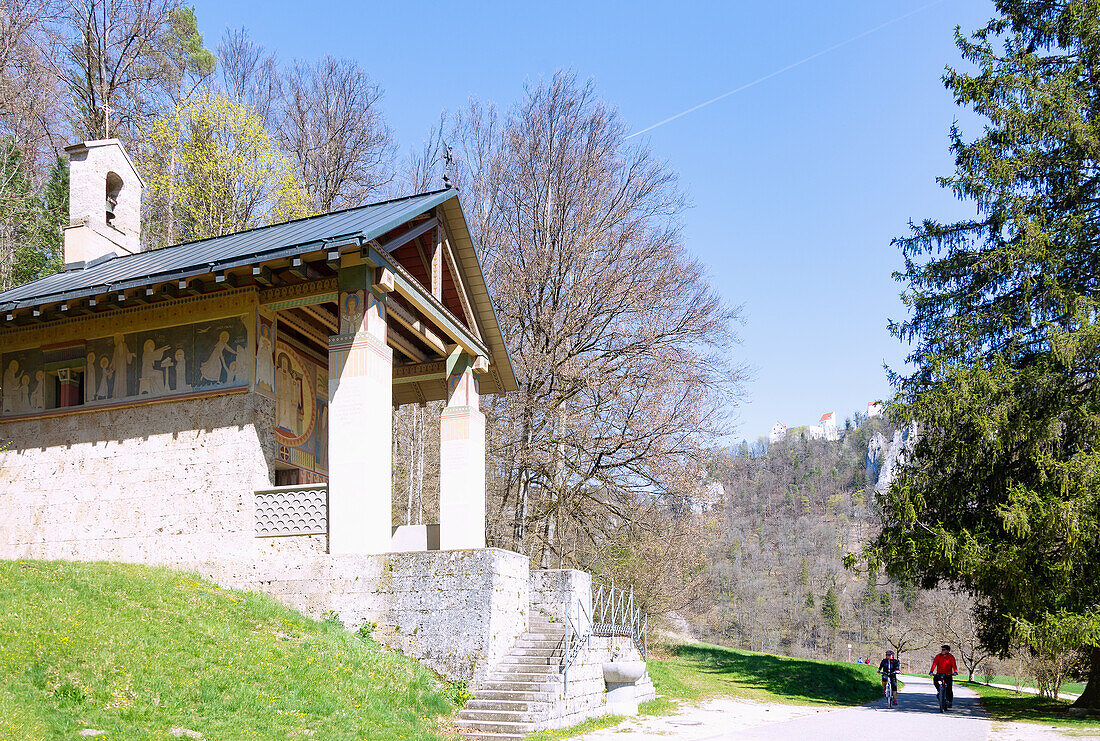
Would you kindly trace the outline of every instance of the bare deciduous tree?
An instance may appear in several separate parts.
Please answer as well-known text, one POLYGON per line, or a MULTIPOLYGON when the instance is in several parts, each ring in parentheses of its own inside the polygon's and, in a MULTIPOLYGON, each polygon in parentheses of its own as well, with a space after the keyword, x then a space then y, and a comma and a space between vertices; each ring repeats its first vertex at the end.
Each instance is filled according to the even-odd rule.
POLYGON ((71 127, 78 138, 97 139, 128 132, 137 117, 145 110, 144 99, 160 81, 161 68, 159 51, 163 44, 171 11, 179 5, 178 0, 65 0, 62 10, 53 60, 65 60, 64 68, 54 63, 55 74, 68 88, 72 98, 71 127))
POLYGON ((645 147, 626 143, 626 128, 616 112, 599 100, 591 83, 580 84, 571 73, 561 73, 528 90, 525 98, 503 122, 492 108, 473 104, 458 117, 453 135, 460 161, 465 161, 462 183, 520 385, 519 393, 495 399, 488 406, 495 423, 491 540, 533 553, 544 566, 561 553, 564 532, 595 542, 629 521, 644 504, 658 500, 671 508, 698 485, 702 452, 723 429, 737 392, 741 372, 730 359, 736 310, 725 306, 710 286, 704 269, 682 246, 677 219, 685 204, 673 173, 645 147))
POLYGON ((931 640, 935 645, 946 643, 952 646, 953 651, 958 657, 968 676, 968 681, 972 681, 975 673, 981 665, 993 656, 993 652, 983 646, 979 638, 978 624, 974 614, 974 601, 962 592, 946 589, 941 589, 928 594, 928 614, 930 622, 931 640))
POLYGON ((359 205, 371 194, 392 181, 393 139, 382 114, 380 103, 382 91, 356 62, 327 57, 310 64, 296 62, 285 78, 284 107, 280 130, 283 146, 294 163, 303 184, 311 196, 314 209, 321 212, 359 205))
POLYGON ((282 90, 281 74, 277 60, 258 43, 250 38, 246 28, 227 30, 218 45, 217 52, 221 85, 231 100, 252 110, 259 115, 268 129, 273 131, 282 90))
POLYGON ((0 133, 10 135, 23 153, 23 165, 29 178, 37 179, 36 166, 41 162, 50 162, 61 137, 57 124, 60 94, 57 80, 50 72, 46 49, 50 48, 51 24, 58 12, 49 0, 0 0, 0 133))
POLYGON ((442 111, 437 125, 433 126, 420 147, 409 152, 403 170, 398 173, 396 180, 400 194, 421 193, 441 187, 444 170, 445 147, 444 136, 447 126, 447 115, 442 111))

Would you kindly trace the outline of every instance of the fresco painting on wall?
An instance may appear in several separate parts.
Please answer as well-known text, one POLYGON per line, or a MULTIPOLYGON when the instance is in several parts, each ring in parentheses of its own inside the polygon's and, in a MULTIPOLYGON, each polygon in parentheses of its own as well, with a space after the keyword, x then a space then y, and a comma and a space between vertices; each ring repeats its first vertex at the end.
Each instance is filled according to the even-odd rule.
MULTIPOLYGON (((213 321, 110 336, 87 341, 84 353, 84 403, 88 405, 105 404, 184 394, 193 392, 248 385, 251 359, 248 349, 248 330, 241 316, 213 321)), ((42 389, 34 387, 34 380, 43 374, 43 355, 39 349, 4 354, 3 401, 2 413, 6 415, 24 414, 44 410, 42 389), (24 401, 22 389, 25 378, 28 386, 24 401)))
POLYGON ((250 374, 250 354, 248 350, 248 336, 242 320, 236 319, 224 320, 194 325, 194 346, 198 364, 198 377, 191 383, 198 389, 210 387, 247 385, 250 374))
POLYGON ((313 483, 326 481, 328 440, 327 387, 327 368, 280 340, 275 346, 274 359, 274 385, 276 400, 276 431, 278 460, 299 470, 299 483, 313 483))
POLYGON ((2 361, 3 366, 2 385, 2 414, 9 415, 32 413, 43 409, 44 373, 42 369, 44 355, 37 348, 24 351, 4 354, 2 361))
POLYGON ((365 290, 359 290, 341 294, 340 319, 340 334, 356 334, 362 330, 365 307, 364 302, 365 290))
POLYGON ((262 393, 273 394, 275 382, 274 349, 274 340, 276 328, 274 313, 261 307, 257 313, 256 344, 256 390, 262 393))

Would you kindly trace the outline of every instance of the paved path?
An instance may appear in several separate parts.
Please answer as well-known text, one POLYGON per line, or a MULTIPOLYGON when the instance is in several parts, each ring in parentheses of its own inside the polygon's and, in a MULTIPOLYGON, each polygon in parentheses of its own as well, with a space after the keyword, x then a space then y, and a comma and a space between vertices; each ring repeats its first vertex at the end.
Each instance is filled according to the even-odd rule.
POLYGON ((652 741, 657 738, 672 741, 735 741, 741 739, 763 739, 783 741, 832 741, 836 739, 882 739, 888 741, 928 741, 933 738, 954 741, 988 741, 992 725, 978 703, 976 694, 968 689, 956 686, 954 707, 946 714, 939 714, 934 687, 929 677, 904 677, 905 686, 899 693, 899 707, 887 709, 884 700, 858 707, 832 710, 818 706, 798 706, 730 699, 721 699, 685 708, 675 715, 664 717, 642 716, 630 719, 618 726, 591 732, 580 737, 578 741, 652 741))
POLYGON ((954 687, 954 707, 945 714, 939 714, 935 690, 930 677, 903 677, 905 685, 899 692, 899 706, 887 710, 884 699, 867 705, 818 714, 730 733, 707 737, 707 741, 722 739, 768 739, 772 741, 822 741, 826 739, 859 738, 888 738, 892 741, 924 741, 949 737, 952 741, 984 741, 990 737, 991 724, 973 691, 959 686, 954 687))

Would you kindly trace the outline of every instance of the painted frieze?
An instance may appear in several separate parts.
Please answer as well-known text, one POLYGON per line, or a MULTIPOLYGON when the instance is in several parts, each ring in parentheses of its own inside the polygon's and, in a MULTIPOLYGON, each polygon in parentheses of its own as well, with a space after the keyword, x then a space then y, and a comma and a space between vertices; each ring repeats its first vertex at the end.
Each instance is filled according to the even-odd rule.
POLYGON ((245 386, 249 384, 252 365, 248 329, 242 316, 107 336, 69 344, 61 348, 30 349, 3 354, 2 416, 10 416, 47 411, 79 404, 86 406, 106 405, 245 386), (83 386, 82 397, 77 393, 66 393, 65 386, 76 388, 83 386))

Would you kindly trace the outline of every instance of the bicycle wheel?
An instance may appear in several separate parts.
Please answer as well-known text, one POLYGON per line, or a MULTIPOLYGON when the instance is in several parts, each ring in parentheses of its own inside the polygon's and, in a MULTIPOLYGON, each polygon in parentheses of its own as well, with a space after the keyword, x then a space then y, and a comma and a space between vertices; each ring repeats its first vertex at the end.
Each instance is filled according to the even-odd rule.
POLYGON ((940 714, 946 712, 947 707, 946 694, 946 680, 941 678, 938 692, 939 710, 940 714))

